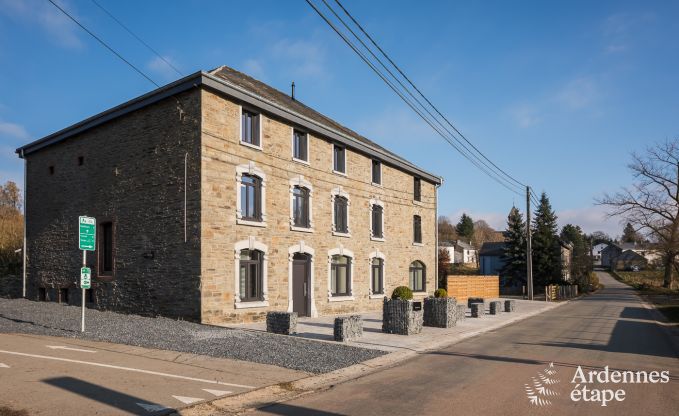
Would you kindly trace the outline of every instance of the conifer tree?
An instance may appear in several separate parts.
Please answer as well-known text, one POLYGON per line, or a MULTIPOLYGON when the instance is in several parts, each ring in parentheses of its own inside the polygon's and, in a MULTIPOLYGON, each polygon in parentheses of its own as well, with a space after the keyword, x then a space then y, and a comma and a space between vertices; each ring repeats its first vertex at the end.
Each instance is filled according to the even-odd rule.
POLYGON ((456 227, 456 231, 459 238, 464 240, 468 242, 472 240, 474 235, 474 224, 472 218, 465 213, 463 213, 456 227))
POLYGON ((534 281, 535 286, 544 286, 548 284, 560 282, 561 278, 561 256, 560 245, 557 234, 558 230, 557 219, 546 193, 543 192, 538 205, 533 222, 532 237, 532 260, 534 281))
POLYGON ((506 239, 503 259, 505 263, 501 271, 501 276, 516 285, 522 285, 526 283, 527 270, 526 269, 526 225, 520 212, 516 207, 512 207, 508 216, 506 234, 506 239))

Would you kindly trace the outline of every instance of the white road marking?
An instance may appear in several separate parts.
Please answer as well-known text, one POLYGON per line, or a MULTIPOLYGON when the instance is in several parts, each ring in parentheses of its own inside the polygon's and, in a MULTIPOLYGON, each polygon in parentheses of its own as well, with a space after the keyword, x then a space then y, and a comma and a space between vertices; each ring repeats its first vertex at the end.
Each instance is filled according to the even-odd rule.
POLYGON ((137 405, 141 407, 148 412, 156 412, 160 411, 167 410, 170 408, 165 407, 165 406, 152 404, 144 403, 136 403, 137 405))
POLYGON ((83 349, 75 348, 64 346, 52 346, 48 345, 45 347, 52 349, 58 349, 74 351, 80 352, 95 353, 97 352, 94 350, 83 349))
POLYGON ((183 396, 179 396, 173 395, 172 397, 186 404, 189 404, 204 400, 205 399, 199 398, 187 397, 183 396))
POLYGON ((214 395, 215 396, 221 396, 232 393, 231 391, 227 391, 208 389, 202 389, 202 390, 214 395))
POLYGON ((10 368, 10 366, 3 363, 0 363, 0 368, 10 368))
POLYGON ((173 378, 181 379, 200 382, 214 384, 229 386, 246 389, 251 389, 256 388, 253 386, 243 385, 203 379, 184 376, 147 370, 140 369, 93 362, 84 361, 64 358, 33 354, 2 350, 0 350, 0 353, 37 358, 74 363, 83 364, 101 367, 141 373, 173 378))

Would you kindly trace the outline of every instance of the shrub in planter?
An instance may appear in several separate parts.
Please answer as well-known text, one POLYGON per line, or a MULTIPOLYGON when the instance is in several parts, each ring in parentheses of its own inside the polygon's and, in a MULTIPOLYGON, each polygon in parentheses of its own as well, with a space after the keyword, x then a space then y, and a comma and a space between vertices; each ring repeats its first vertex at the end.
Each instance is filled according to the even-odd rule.
POLYGON ((437 298, 444 298, 448 297, 448 295, 446 289, 440 288, 434 292, 434 297, 437 298))
POLYGON ((417 334, 421 332, 423 321, 423 310, 414 310, 412 300, 408 300, 397 298, 390 299, 385 297, 383 303, 383 311, 382 332, 393 334, 406 335, 417 334))
POLYGON ((393 292, 392 291, 391 299, 396 299, 409 300, 413 299, 413 293, 411 289, 409 287, 405 286, 400 286, 395 288, 393 292))

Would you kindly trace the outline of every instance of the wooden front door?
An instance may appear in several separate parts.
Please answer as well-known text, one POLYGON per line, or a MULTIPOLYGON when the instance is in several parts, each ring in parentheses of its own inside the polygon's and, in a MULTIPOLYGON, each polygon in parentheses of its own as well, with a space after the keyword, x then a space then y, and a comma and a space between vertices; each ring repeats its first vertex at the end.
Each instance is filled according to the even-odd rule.
POLYGON ((311 259, 309 255, 301 253, 296 253, 293 258, 292 273, 293 311, 298 313, 298 316, 310 316, 310 290, 313 290, 310 286, 310 267, 311 259))

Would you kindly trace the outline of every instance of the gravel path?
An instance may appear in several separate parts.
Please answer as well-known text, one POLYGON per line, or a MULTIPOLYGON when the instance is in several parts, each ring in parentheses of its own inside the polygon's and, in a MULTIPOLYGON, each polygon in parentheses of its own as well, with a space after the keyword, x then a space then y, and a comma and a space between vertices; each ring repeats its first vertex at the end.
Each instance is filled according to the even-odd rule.
POLYGON ((62 305, 50 302, 38 302, 21 299, 0 299, 0 333, 21 333, 78 338, 183 352, 269 364, 312 373, 324 373, 355 364, 382 355, 382 351, 317 341, 262 332, 214 327, 195 323, 164 318, 152 318, 87 309, 87 330, 83 335, 80 331, 80 307, 62 305))

